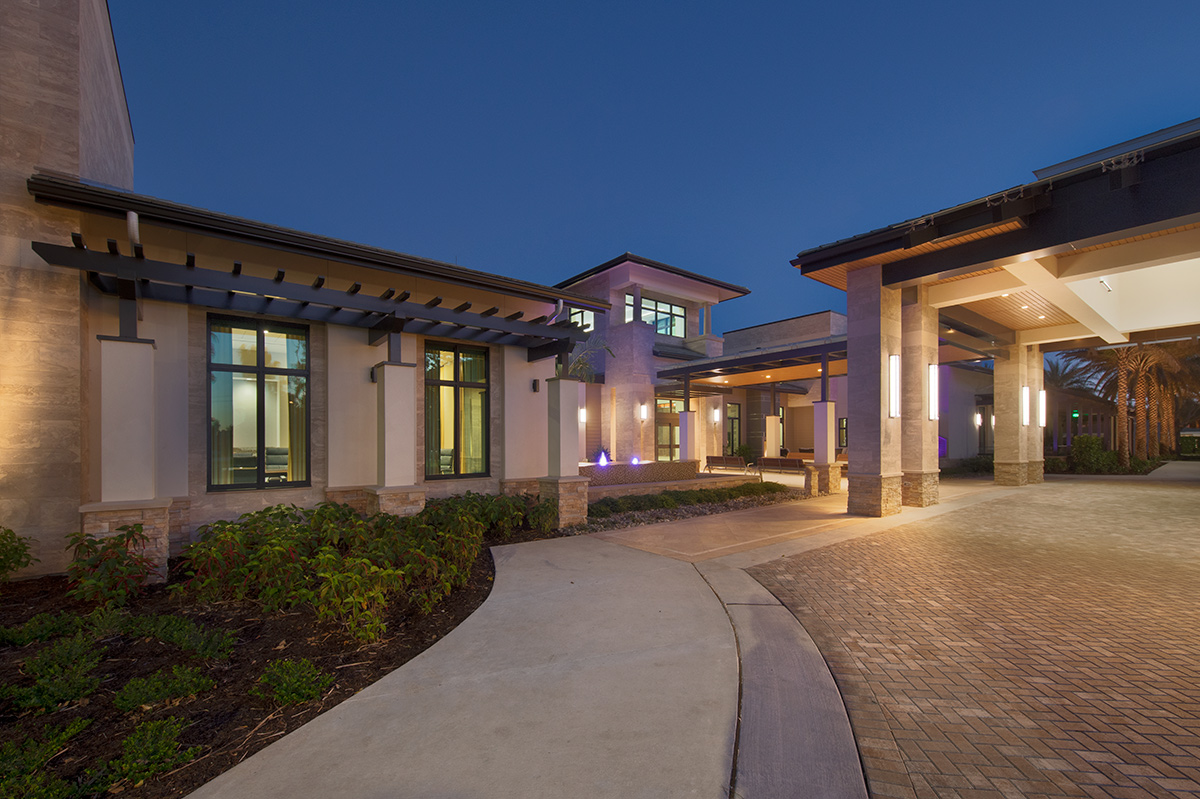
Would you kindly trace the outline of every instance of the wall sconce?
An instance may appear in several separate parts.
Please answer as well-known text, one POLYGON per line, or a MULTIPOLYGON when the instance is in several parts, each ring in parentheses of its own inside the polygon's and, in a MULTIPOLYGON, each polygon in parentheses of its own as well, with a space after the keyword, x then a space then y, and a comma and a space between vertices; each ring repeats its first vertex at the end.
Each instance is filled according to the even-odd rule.
POLYGON ((1047 392, 1044 390, 1039 390, 1039 394, 1038 399, 1039 403, 1038 412, 1038 421, 1039 427, 1046 428, 1047 420, 1047 392))
POLYGON ((932 363, 928 365, 929 410, 929 420, 936 421, 939 419, 939 365, 932 363))
POLYGON ((1026 385, 1021 387, 1020 401, 1021 419, 1021 425, 1028 426, 1030 422, 1030 387, 1026 385))
POLYGON ((639 417, 640 421, 646 421, 648 417, 648 409, 646 403, 642 403, 639 407, 639 417))
POLYGON ((995 416, 993 413, 991 416, 991 426, 994 431, 995 428, 995 416))
POLYGON ((977 428, 982 426, 982 414, 977 412, 974 416, 974 423, 977 428))
POLYGON ((900 416, 900 355, 889 355, 889 418, 896 418, 900 416))
POLYGON ((587 420, 587 412, 585 407, 581 407, 579 410, 579 420, 580 424, 586 424, 587 420))
POLYGON ((719 407, 714 409, 713 414, 713 424, 719 424, 721 419, 721 410, 719 407))

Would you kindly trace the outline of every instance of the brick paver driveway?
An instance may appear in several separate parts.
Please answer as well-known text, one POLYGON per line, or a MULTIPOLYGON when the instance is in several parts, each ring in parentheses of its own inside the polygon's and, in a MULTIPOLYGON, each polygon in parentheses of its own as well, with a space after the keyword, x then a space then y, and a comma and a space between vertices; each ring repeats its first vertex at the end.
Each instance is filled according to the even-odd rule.
POLYGON ((1017 497, 995 500, 885 532, 776 561, 748 570, 794 612, 822 649, 846 701, 873 796, 1000 797, 1174 797, 1200 794, 1200 489, 1193 485, 1134 485, 1116 482, 1069 482, 1027 488, 1017 497))

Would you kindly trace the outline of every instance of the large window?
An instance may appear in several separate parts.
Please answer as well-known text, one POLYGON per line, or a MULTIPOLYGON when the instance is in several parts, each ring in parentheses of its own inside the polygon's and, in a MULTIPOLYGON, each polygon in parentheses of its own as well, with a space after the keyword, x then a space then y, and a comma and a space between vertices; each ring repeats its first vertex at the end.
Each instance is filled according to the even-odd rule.
MULTIPOLYGON (((682 338, 686 335, 685 318, 686 312, 683 306, 650 299, 642 297, 642 321, 652 324, 657 333, 682 338)), ((625 322, 633 321, 634 307, 634 299, 632 294, 625 294, 625 322)))
POLYGON ((427 478, 444 478, 464 476, 485 476, 489 474, 488 440, 489 399, 488 392, 488 354, 486 350, 463 347, 451 344, 428 343, 425 354, 425 473, 427 478))
POLYGON ((208 362, 210 419, 208 479, 209 489, 264 488, 310 484, 309 411, 309 344, 307 327, 273 322, 212 317, 208 321, 209 354, 208 362))

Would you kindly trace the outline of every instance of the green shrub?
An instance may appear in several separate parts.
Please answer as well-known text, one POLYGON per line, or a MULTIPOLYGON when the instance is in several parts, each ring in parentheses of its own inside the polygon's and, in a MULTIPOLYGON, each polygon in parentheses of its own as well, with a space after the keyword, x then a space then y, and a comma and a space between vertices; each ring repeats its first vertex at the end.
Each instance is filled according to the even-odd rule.
POLYGON ((787 486, 772 482, 759 482, 730 487, 664 491, 658 494, 635 495, 622 497, 607 497, 589 505, 589 516, 595 518, 606 518, 618 513, 673 508, 699 504, 720 503, 746 496, 758 496, 789 491, 787 486))
POLYGON ((535 503, 528 511, 528 522, 531 529, 544 534, 552 531, 556 528, 558 521, 558 504, 556 500, 542 500, 535 503))
POLYGON ((319 698, 334 681, 334 676, 322 672, 307 659, 295 660, 275 660, 267 665, 256 686, 250 691, 255 695, 279 705, 297 704, 319 698))
POLYGON ((0 747, 0 797, 25 797, 29 799, 57 799, 75 796, 75 788, 63 779, 42 770, 51 759, 60 752, 68 740, 90 724, 90 719, 76 719, 64 728, 44 727, 40 740, 30 739, 8 742, 0 747))
POLYGON ((0 582, 6 581, 11 574, 39 560, 30 554, 30 538, 19 536, 12 530, 6 527, 0 527, 0 582))
POLYGON ((72 613, 64 612, 59 614, 39 613, 23 624, 10 627, 0 627, 0 645, 26 646, 30 643, 47 640, 76 632, 83 626, 83 619, 72 613))
POLYGON ((213 687, 215 681, 202 674, 198 668, 175 665, 169 674, 164 668, 147 678, 133 678, 118 691, 114 698, 114 705, 125 713, 169 700, 191 696, 213 687))
POLYGON ((81 631, 74 635, 54 642, 23 663, 23 671, 35 679, 32 687, 9 687, 7 691, 19 707, 36 709, 39 713, 51 710, 64 703, 83 698, 95 691, 101 681, 91 673, 98 665, 104 650, 88 633, 81 631))
POLYGON ((1106 473, 1105 453, 1102 437, 1095 435, 1082 434, 1073 437, 1068 460, 1072 472, 1079 474, 1099 474, 1106 473))
POLYGON ((173 615, 146 615, 128 617, 120 626, 118 631, 137 636, 152 637, 204 658, 222 660, 228 658, 237 637, 233 632, 222 629, 209 629, 187 618, 173 615))
POLYGON ((80 532, 70 534, 68 549, 73 549, 73 561, 68 567, 68 575, 73 585, 68 595, 88 601, 103 602, 108 605, 124 605, 129 597, 141 593, 147 578, 153 570, 153 562, 137 552, 149 541, 141 524, 120 526, 118 534, 102 539, 80 532))
POLYGON ((1046 474, 1062 474, 1069 472, 1069 464, 1066 458, 1062 457, 1048 457, 1044 459, 1043 472, 1046 474))
POLYGON ((143 722, 122 742, 123 755, 109 763, 106 776, 97 781, 106 789, 119 783, 126 782, 135 787, 154 775, 170 770, 193 759, 202 747, 197 747, 181 750, 177 737, 186 725, 182 718, 170 717, 165 719, 143 722))

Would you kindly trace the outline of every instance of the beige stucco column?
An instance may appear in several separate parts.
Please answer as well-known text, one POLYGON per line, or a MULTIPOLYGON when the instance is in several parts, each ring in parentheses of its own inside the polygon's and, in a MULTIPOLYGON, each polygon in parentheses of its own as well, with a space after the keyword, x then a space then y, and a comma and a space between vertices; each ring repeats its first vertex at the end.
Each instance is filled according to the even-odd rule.
POLYGON ((927 301, 928 287, 916 286, 902 292, 902 384, 901 403, 902 451, 901 455, 903 476, 902 499, 904 505, 922 507, 938 504, 939 499, 938 436, 938 422, 931 410, 935 408, 940 398, 931 394, 930 367, 938 368, 938 313, 927 301))
POLYGON ((579 475, 579 437, 578 433, 579 407, 579 380, 555 377, 546 380, 548 421, 548 477, 575 477, 579 475))
POLYGON ((548 453, 549 475, 539 480, 539 499, 554 502, 557 510, 556 526, 561 528, 586 522, 589 479, 579 475, 579 440, 578 435, 579 381, 571 378, 556 378, 546 379, 548 422, 548 453))
POLYGON ((154 342, 147 340, 133 340, 102 337, 100 341, 101 378, 100 438, 100 502, 118 502, 155 499, 156 494, 156 465, 154 365, 154 342))
POLYGON ((376 408, 377 485, 366 489, 368 508, 371 512, 383 512, 401 516, 417 514, 424 506, 425 494, 423 487, 417 485, 416 462, 416 420, 413 407, 418 372, 416 364, 387 361, 374 366, 377 395, 376 408))
POLYGON ((1036 399, 1031 390, 1028 394, 1028 420, 1022 413, 1022 388, 1028 386, 1026 348, 1023 344, 1006 347, 1007 358, 995 358, 994 363, 994 411, 995 415, 994 448, 995 483, 999 485, 1018 486, 1027 484, 1029 423, 1036 425, 1036 399))
POLYGON ((697 412, 688 410, 679 413, 679 432, 680 440, 679 461, 698 460, 697 441, 697 412))
POLYGON ((841 465, 836 458, 836 402, 826 400, 813 402, 814 420, 814 473, 816 477, 816 493, 822 495, 841 492, 841 465))
POLYGON ((781 433, 780 416, 773 414, 764 417, 764 457, 779 457, 781 444, 781 433))
POLYGON ((151 340, 100 336, 100 454, 100 501, 83 505, 79 507, 82 530, 86 535, 102 538, 117 534, 123 526, 140 524, 147 541, 140 553, 150 559, 155 567, 146 582, 159 583, 166 581, 169 547, 169 498, 156 498, 156 430, 154 344, 151 340))
MULTIPOLYGON (((1026 362, 1027 380, 1030 387, 1031 417, 1027 432, 1027 483, 1040 483, 1044 481, 1044 428, 1040 425, 1039 410, 1039 401, 1040 393, 1044 387, 1044 358, 1039 345, 1031 345, 1026 348, 1026 362)), ((1093 431, 1099 433, 1098 419, 1093 415, 1092 419, 1093 431)))
POLYGON ((869 516, 886 516, 900 512, 902 498, 901 425, 899 414, 893 415, 890 400, 890 355, 901 355, 901 292, 882 286, 882 268, 876 265, 856 269, 847 275, 849 484, 848 513, 869 516))

